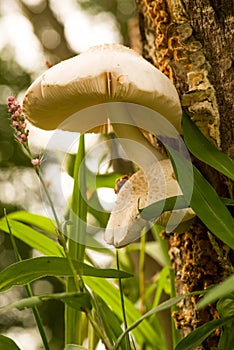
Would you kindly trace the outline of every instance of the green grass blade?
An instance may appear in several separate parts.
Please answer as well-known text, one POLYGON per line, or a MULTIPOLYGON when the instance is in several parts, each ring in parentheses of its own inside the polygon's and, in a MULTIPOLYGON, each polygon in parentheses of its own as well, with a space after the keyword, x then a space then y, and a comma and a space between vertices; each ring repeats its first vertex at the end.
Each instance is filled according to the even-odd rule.
POLYGON ((183 113, 183 134, 186 145, 190 151, 195 157, 214 168, 234 181, 234 163, 227 155, 220 151, 211 143, 209 141, 201 132, 185 113, 183 113))
POLYGON ((67 344, 64 349, 65 350, 90 350, 88 349, 83 347, 83 346, 71 344, 67 344))
POLYGON ((106 227, 110 214, 105 211, 101 205, 96 191, 95 190, 88 201, 88 212, 94 216, 99 222, 101 226, 102 227, 106 227))
POLYGON ((54 221, 47 217, 35 214, 25 211, 17 211, 7 215, 7 217, 13 220, 18 221, 25 224, 30 225, 39 229, 43 231, 44 232, 56 237, 56 234, 55 225, 54 221))
POLYGON ((193 167, 193 175, 191 171, 191 164, 176 151, 168 147, 168 150, 172 159, 173 165, 175 168, 175 172, 177 175, 177 167, 180 171, 179 176, 179 183, 186 201, 187 201, 200 219, 212 233, 233 249, 234 249, 234 233, 233 229, 234 225, 234 218, 233 218, 223 202, 217 194, 214 189, 195 167, 193 167))
POLYGON ((188 205, 184 197, 185 196, 179 195, 181 196, 177 196, 166 198, 165 200, 161 200, 152 204, 148 206, 143 209, 139 209, 141 217, 146 220, 153 220, 159 217, 162 213, 163 212, 167 211, 183 209, 188 207, 188 205))
POLYGON ((199 301, 198 306, 197 304, 198 309, 201 309, 209 304, 214 302, 221 298, 225 297, 234 292, 234 275, 231 275, 224 281, 210 289, 204 297, 199 301))
MULTIPOLYGON (((111 310, 103 300, 103 299, 98 296, 96 296, 96 303, 97 314, 99 314, 102 324, 109 339, 114 343, 115 343, 117 339, 121 334, 122 333, 121 322, 114 312, 111 310)), ((126 343, 124 339, 119 348, 121 350, 126 350, 126 343)))
MULTIPOLYGON (((83 262, 84 258, 86 239, 87 204, 86 197, 86 169, 84 159, 85 161, 85 135, 80 134, 78 150, 76 155, 73 170, 73 174, 74 182, 69 215, 69 220, 72 224, 68 227, 67 256, 71 268, 74 272, 72 277, 67 277, 66 290, 68 292, 80 291, 80 286, 71 261, 73 259, 83 262)), ((65 344, 81 344, 82 340, 82 313, 67 306, 65 308, 65 344), (73 327, 75 323, 76 327, 73 327)))
MULTIPOLYGON (((100 281, 92 279, 88 277, 84 277, 85 284, 90 287, 93 292, 97 293, 100 297, 104 299, 106 303, 111 309, 118 317, 122 321, 123 321, 119 292, 112 284, 105 280, 100 281)), ((166 350, 166 346, 163 339, 162 335, 158 331, 158 330, 153 328, 147 320, 143 320, 145 321, 132 331, 137 341, 140 345, 147 344, 155 350, 166 350)), ((132 303, 129 299, 125 298, 126 313, 127 319, 128 324, 132 324, 141 317, 140 313, 132 303)))
MULTIPOLYGON (((122 175, 123 174, 114 172, 106 174, 97 174, 93 172, 86 168, 87 186, 88 188, 94 190, 98 188, 103 187, 114 188, 115 182, 115 180, 122 176, 122 175)), ((73 177, 74 173, 75 155, 73 154, 68 154, 66 155, 65 164, 65 168, 69 175, 73 177)))
MULTIPOLYGON (((40 278, 47 276, 72 276, 72 272, 68 261, 66 258, 56 257, 38 257, 36 258, 28 259, 15 263, 11 265, 5 269, 0 273, 0 292, 4 291, 10 288, 14 285, 24 285, 33 281, 40 278)), ((99 269, 83 263, 73 260, 73 264, 76 270, 77 274, 85 276, 90 276, 104 278, 126 278, 131 276, 130 274, 125 272, 112 269, 99 269)))
MULTIPOLYGON (((49 238, 42 233, 41 233, 29 226, 17 221, 10 219, 10 216, 8 216, 8 221, 13 235, 34 249, 46 255, 53 256, 63 256, 64 254, 62 249, 60 245, 55 241, 49 238)), ((9 232, 5 218, 1 218, 0 221, 0 230, 1 230, 9 234, 9 232)))
POLYGON ((209 230, 230 247, 234 250, 234 233, 233 229, 234 225, 234 219, 214 189, 209 183, 201 174, 195 167, 194 170, 194 189, 192 197, 190 204, 192 208, 196 213, 203 223, 207 226, 209 230))
POLYGON ((68 248, 70 257, 77 260, 82 261, 84 257, 85 242, 86 232, 87 210, 86 189, 86 168, 84 158, 85 160, 85 146, 84 135, 80 135, 79 141, 79 145, 75 160, 73 178, 74 176, 74 182, 69 219, 71 223, 69 227, 69 233, 68 248))
POLYGON ((189 334, 177 344, 175 350, 195 350, 214 330, 221 327, 230 322, 234 319, 234 317, 228 317, 226 318, 210 321, 196 329, 189 334))
POLYGON ((20 350, 20 349, 15 343, 13 340, 3 335, 0 335, 0 349, 5 350, 20 350))
POLYGON ((63 293, 47 294, 25 298, 22 299, 18 301, 2 307, 0 308, 0 312, 9 310, 13 308, 17 308, 18 310, 22 310, 26 308, 32 308, 44 302, 44 301, 53 300, 59 300, 78 310, 80 310, 91 309, 91 305, 90 296, 88 293, 75 292, 73 293, 63 293))
POLYGON ((234 200, 229 198, 221 197, 220 197, 223 203, 227 206, 234 206, 234 200))

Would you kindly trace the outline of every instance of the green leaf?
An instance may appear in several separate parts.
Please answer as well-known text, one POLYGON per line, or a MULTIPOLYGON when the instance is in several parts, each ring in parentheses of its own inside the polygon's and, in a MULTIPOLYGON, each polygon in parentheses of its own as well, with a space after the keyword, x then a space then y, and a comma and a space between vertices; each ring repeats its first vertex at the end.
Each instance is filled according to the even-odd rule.
POLYGON ((224 281, 210 289, 207 293, 198 303, 198 306, 197 304, 198 309, 201 309, 209 304, 214 302, 219 299, 227 296, 234 292, 234 275, 230 276, 224 281))
MULTIPOLYGON (((85 135, 81 134, 79 138, 79 144, 73 168, 73 174, 74 182, 71 200, 71 205, 69 213, 69 220, 71 223, 67 231, 68 235, 67 246, 70 258, 83 262, 84 258, 86 239, 87 225, 86 227, 87 217, 87 203, 86 196, 87 198, 85 155, 85 135)), ((78 311, 66 306, 65 309, 65 343, 81 344, 81 332, 76 330, 80 330, 82 326, 82 317, 81 312, 78 311)), ((66 292, 72 292, 77 290, 76 281, 76 277, 73 276, 66 279, 66 292)))
POLYGON ((121 335, 118 339, 115 346, 115 350, 116 348, 117 350, 120 343, 127 333, 128 333, 133 330, 137 327, 144 321, 146 321, 146 319, 158 312, 163 311, 175 305, 185 298, 190 296, 192 295, 196 295, 201 293, 199 290, 198 292, 194 292, 189 294, 186 294, 171 298, 168 300, 162 303, 153 309, 149 311, 142 316, 140 317, 127 328, 121 335))
POLYGON ((189 334, 177 344, 175 350, 195 350, 212 332, 217 328, 219 328, 232 321, 234 317, 227 317, 227 318, 215 320, 209 322, 201 326, 193 331, 189 334))
MULTIPOLYGON (((10 288, 14 285, 24 285, 33 281, 40 278, 47 276, 72 276, 72 272, 69 264, 67 258, 55 257, 39 257, 21 261, 13 264, 3 270, 0 274, 0 292, 4 291, 10 288)), ((79 275, 106 278, 123 278, 132 277, 129 273, 112 269, 101 269, 95 268, 86 264, 73 260, 74 267, 79 275)))
MULTIPOLYGON (((146 243, 145 252, 148 255, 154 260, 162 266, 166 266, 166 262, 163 255, 161 247, 159 242, 155 241, 150 241, 146 243)), ((142 250, 141 249, 141 244, 139 243, 132 243, 132 244, 128 246, 128 252, 133 252, 142 250)))
POLYGON ((148 206, 143 209, 139 209, 141 217, 146 220, 153 220, 159 217, 162 213, 163 212, 167 211, 183 209, 188 207, 188 205, 184 197, 185 196, 179 195, 181 196, 176 196, 167 198, 154 203, 148 206))
MULTIPOLYGON (((117 315, 119 319, 123 322, 122 310, 120 302, 119 291, 112 284, 105 280, 100 281, 96 279, 95 280, 89 277, 84 277, 85 282, 93 292, 99 295, 113 311, 117 315)), ((155 350, 166 350, 166 346, 164 342, 163 336, 158 330, 153 328, 147 320, 144 320, 140 326, 132 331, 138 343, 143 346, 143 344, 148 344, 155 350)), ((125 298, 125 303, 127 320, 128 324, 132 324, 141 317, 141 314, 128 298, 125 298)), ((120 344, 122 340, 121 338, 120 344)))
POLYGON ((234 220, 230 213, 211 185, 209 183, 201 174, 195 167, 194 169, 194 190, 190 204, 193 209, 197 215, 208 228, 219 238, 233 249, 234 249, 234 233, 233 228, 234 224, 234 220))
POLYGON ((212 233, 233 249, 234 249, 234 233, 233 229, 234 225, 234 220, 230 213, 214 189, 195 167, 193 165, 193 175, 191 171, 191 163, 175 150, 167 146, 168 151, 171 156, 176 175, 178 176, 177 169, 180 170, 178 180, 185 199, 190 205, 200 219, 212 233), (192 184, 193 188, 191 189, 192 184))
POLYGON ((69 344, 68 343, 64 349, 65 350, 90 350, 79 345, 69 344))
POLYGON ((208 228, 208 229, 231 248, 234 249, 234 233, 233 228, 234 224, 234 220, 230 213, 214 189, 194 166, 194 189, 192 197, 190 204, 195 213, 208 228))
MULTIPOLYGON (((88 168, 86 169, 87 187, 92 190, 96 190, 98 188, 105 187, 114 188, 115 182, 115 180, 122 176, 122 174, 114 172, 106 174, 98 174, 91 172, 88 168)), ((65 164, 65 168, 69 175, 73 177, 74 168, 75 160, 76 155, 72 154, 68 154, 66 155, 65 164)))
POLYGON ((88 171, 87 178, 87 184, 89 188, 95 190, 99 188, 105 187, 110 188, 114 188, 116 179, 120 178, 122 175, 122 174, 114 172, 113 173, 101 174, 97 174, 90 171, 88 171))
POLYGON ((60 299, 62 302, 71 308, 72 308, 79 311, 83 311, 89 309, 91 310, 92 307, 91 302, 90 295, 87 293, 80 293, 79 295, 69 296, 70 293, 65 293, 66 295, 60 299))
POLYGON ((78 260, 82 260, 84 255, 84 246, 86 243, 86 232, 87 210, 87 205, 86 192, 87 188, 86 181, 86 173, 87 169, 85 165, 84 159, 85 155, 85 146, 84 135, 80 134, 78 151, 75 157, 74 169, 73 175, 74 179, 74 183, 71 201, 71 209, 69 213, 69 220, 72 224, 68 228, 68 247, 69 253, 71 257, 78 260))
POLYGON ((72 293, 65 293, 47 294, 25 298, 18 301, 2 307, 1 306, 0 311, 4 311, 9 310, 13 308, 17 308, 18 310, 22 310, 26 308, 32 308, 40 304, 45 301, 52 300, 59 300, 63 302, 69 306, 79 310, 91 309, 90 295, 87 293, 76 292, 72 293))
POLYGON ((223 203, 227 206, 234 206, 234 200, 232 199, 226 198, 224 197, 220 197, 223 203))
POLYGON ((13 340, 3 335, 0 335, 0 349, 5 350, 20 350, 20 349, 15 343, 13 340))
POLYGON ((91 196, 91 197, 88 201, 88 212, 94 216, 99 222, 102 228, 106 227, 109 217, 109 213, 105 212, 102 206, 101 206, 96 190, 91 196))
POLYGON ((234 324, 234 317, 233 317, 234 313, 234 293, 233 293, 226 298, 222 298, 218 301, 217 305, 217 309, 220 317, 222 320, 222 318, 232 316, 233 320, 233 321, 227 324, 222 327, 222 331, 218 346, 218 349, 222 350, 223 349, 228 350, 232 350, 234 347, 234 334, 233 330, 234 324))
POLYGON ((36 227, 36 228, 41 230, 46 233, 56 236, 56 232, 55 228, 56 226, 54 222, 49 218, 39 215, 35 214, 25 211, 17 211, 7 215, 8 218, 13 220, 18 221, 31 226, 36 227))
POLYGON ((234 162, 225 154, 217 149, 201 132, 191 120, 184 112, 183 115, 183 134, 185 142, 188 148, 193 155, 200 160, 214 168, 234 181, 234 162))
MULTIPOLYGON (((34 249, 35 249, 46 255, 53 256, 64 256, 62 248, 57 242, 49 238, 42 233, 41 233, 27 225, 24 224, 18 221, 12 220, 8 215, 8 221, 13 235, 34 249)), ((0 230, 1 230, 9 234, 7 223, 5 218, 0 218, 0 230)))
POLYGON ((165 266, 160 272, 159 278, 157 280, 157 285, 156 292, 154 298, 153 307, 157 307, 161 298, 162 293, 163 291, 167 294, 169 295, 171 291, 171 287, 169 278, 170 276, 170 271, 168 266, 165 266))
MULTIPOLYGON (((105 328, 106 333, 108 337, 112 342, 114 344, 119 336, 122 334, 121 322, 114 312, 113 312, 103 300, 103 299, 98 296, 96 296, 96 302, 95 304, 97 309, 97 313, 101 316, 102 323, 105 328)), ((119 350, 125 350, 126 346, 125 339, 124 339, 120 346, 119 350)))
POLYGON ((221 318, 232 316, 233 318, 234 314, 234 292, 225 297, 221 298, 218 302, 216 306, 220 317, 221 318))

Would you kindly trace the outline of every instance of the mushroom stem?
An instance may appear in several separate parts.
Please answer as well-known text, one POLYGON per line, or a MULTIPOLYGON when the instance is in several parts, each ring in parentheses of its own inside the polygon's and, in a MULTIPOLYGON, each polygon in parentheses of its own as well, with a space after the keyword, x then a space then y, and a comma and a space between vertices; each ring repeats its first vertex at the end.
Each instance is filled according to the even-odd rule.
POLYGON ((107 109, 107 113, 114 131, 119 141, 130 160, 134 162, 139 165, 143 169, 147 169, 151 164, 166 158, 160 153, 144 136, 139 127, 135 125, 134 121, 131 117, 124 103, 109 103, 107 109))

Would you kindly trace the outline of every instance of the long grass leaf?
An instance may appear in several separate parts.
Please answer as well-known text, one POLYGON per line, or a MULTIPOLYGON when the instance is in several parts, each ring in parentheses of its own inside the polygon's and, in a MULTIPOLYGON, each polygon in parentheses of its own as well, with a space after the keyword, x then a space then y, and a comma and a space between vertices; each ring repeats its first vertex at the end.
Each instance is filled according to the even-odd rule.
POLYGON ((56 236, 55 224, 53 220, 44 216, 36 214, 31 213, 26 211, 18 211, 7 214, 9 218, 13 220, 18 221, 25 224, 30 225, 39 229, 46 233, 56 236))
MULTIPOLYGON (((72 272, 69 264, 67 258, 55 257, 38 257, 34 258, 25 260, 15 263, 11 265, 5 269, 0 273, 0 292, 4 291, 10 288, 14 285, 24 285, 33 281, 40 278, 47 276, 72 276, 72 272)), ((104 278, 123 278, 132 276, 128 273, 112 269, 101 269, 95 268, 86 264, 73 260, 73 264, 76 270, 77 274, 86 276, 90 276, 104 278)))
POLYGON ((183 113, 183 134, 186 145, 190 151, 195 157, 214 168, 234 181, 234 163, 227 155, 216 148, 201 132, 185 113, 183 113))
MULTIPOLYGON (((55 241, 47 237, 47 236, 31 227, 21 222, 12 219, 8 216, 9 225, 14 236, 30 246, 32 248, 46 255, 53 256, 63 256, 64 254, 62 249, 60 245, 55 241)), ((10 233, 6 223, 5 218, 1 218, 0 221, 0 230, 5 231, 3 232, 10 233)))
POLYGON ((8 337, 4 336, 5 335, 0 335, 0 349, 7 350, 20 350, 20 349, 13 340, 8 337))
POLYGON ((233 249, 234 249, 234 233, 233 229, 234 225, 234 219, 214 189, 195 167, 191 167, 191 163, 176 151, 168 147, 168 148, 179 183, 186 201, 187 201, 200 219, 212 233, 233 249))
POLYGON ((70 306, 79 310, 91 309, 90 295, 87 293, 73 292, 75 293, 63 293, 49 294, 45 294, 37 296, 28 297, 7 305, 0 308, 0 312, 9 310, 13 308, 15 308, 19 310, 22 310, 26 308, 32 308, 44 302, 44 301, 53 300, 59 300, 70 306))
POLYGON ((210 321, 196 329, 189 334, 178 343, 175 349, 176 350, 195 350, 214 330, 221 327, 230 322, 233 320, 233 317, 228 317, 226 318, 210 321))
MULTIPOLYGON (((104 299, 107 304, 111 309, 117 315, 119 319, 123 321, 120 301, 119 296, 119 291, 112 284, 105 280, 100 281, 92 279, 88 277, 84 277, 85 282, 91 289, 94 292, 104 299)), ((166 346, 162 336, 158 330, 153 328, 147 320, 144 321, 138 328, 134 329, 133 333, 135 337, 137 342, 142 345, 147 344, 151 346, 155 350, 166 350, 166 346)), ((127 320, 128 324, 132 324, 141 317, 140 313, 127 297, 125 299, 126 312, 127 320)))
POLYGON ((225 297, 234 292, 234 275, 230 275, 226 280, 215 286, 211 288, 203 298, 199 301, 198 306, 197 304, 198 309, 200 309, 208 305, 209 304, 214 302, 221 298, 225 297))

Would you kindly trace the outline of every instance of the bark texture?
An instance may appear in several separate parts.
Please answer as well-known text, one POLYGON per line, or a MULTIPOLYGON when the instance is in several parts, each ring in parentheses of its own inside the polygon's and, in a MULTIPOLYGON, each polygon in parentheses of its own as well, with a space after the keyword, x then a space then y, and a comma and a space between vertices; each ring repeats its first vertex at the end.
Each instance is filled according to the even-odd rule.
MULTIPOLYGON (((174 82, 181 99, 182 106, 206 137, 220 149, 234 159, 234 26, 234 2, 221 0, 135 0, 138 7, 143 56, 158 68, 174 82)), ((173 234, 170 241, 171 245, 170 253, 177 280, 177 294, 206 289, 209 285, 220 282, 227 273, 225 266, 221 261, 220 252, 224 257, 226 253, 226 247, 211 236, 205 226, 198 220, 187 233, 180 235, 173 234), (216 245, 220 249, 215 249, 216 245)), ((180 303, 180 312, 175 317, 177 325, 184 335, 203 323, 218 317, 216 309, 212 306, 198 314, 196 308, 197 298, 190 298, 180 303)), ((233 184, 215 171, 194 159, 195 164, 215 188, 219 195, 227 196, 233 198, 233 184)), ((215 333, 198 349, 209 349, 213 346, 217 346, 219 334, 215 333)))

